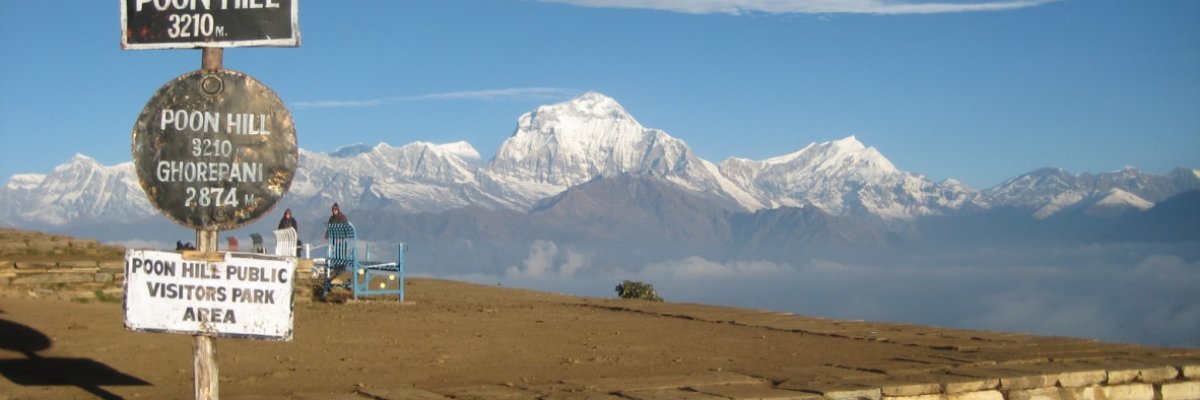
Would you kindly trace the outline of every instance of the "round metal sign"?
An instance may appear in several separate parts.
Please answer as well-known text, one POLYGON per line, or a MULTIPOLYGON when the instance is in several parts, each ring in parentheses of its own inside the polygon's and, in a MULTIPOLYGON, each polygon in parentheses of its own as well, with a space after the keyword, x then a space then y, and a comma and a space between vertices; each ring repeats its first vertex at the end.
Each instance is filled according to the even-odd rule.
POLYGON ((152 204, 175 222, 196 229, 230 230, 246 225, 269 212, 290 187, 298 161, 298 149, 295 130, 290 112, 271 89, 246 74, 229 70, 208 71, 198 70, 181 76, 167 83, 156 92, 143 109, 133 129, 132 152, 139 182, 152 204))

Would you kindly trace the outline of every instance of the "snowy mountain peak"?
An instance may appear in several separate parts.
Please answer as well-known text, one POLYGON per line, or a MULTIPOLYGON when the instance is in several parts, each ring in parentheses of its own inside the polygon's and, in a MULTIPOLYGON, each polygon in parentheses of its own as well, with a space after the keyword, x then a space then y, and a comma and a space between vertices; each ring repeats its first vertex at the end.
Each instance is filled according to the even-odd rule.
POLYGON ((569 186, 588 181, 597 176, 607 176, 625 173, 641 173, 651 169, 673 169, 680 166, 680 161, 694 156, 684 143, 660 130, 644 128, 613 99, 595 92, 588 92, 566 102, 539 107, 534 111, 520 116, 515 133, 504 142, 488 166, 490 172, 516 180, 551 185, 561 191, 569 186))
POLYGON ((481 155, 475 148, 465 141, 459 141, 457 142, 437 145, 433 146, 442 151, 456 155, 464 160, 474 162, 481 160, 481 155))
POLYGON ((966 192, 975 192, 976 190, 962 182, 956 179, 952 178, 947 178, 942 181, 938 184, 951 188, 957 188, 962 190, 966 192))
POLYGON ((1090 204, 1084 211, 1085 214, 1097 217, 1108 217, 1120 215, 1133 210, 1140 211, 1144 211, 1152 208, 1154 204, 1134 194, 1118 188, 1112 188, 1104 192, 1098 194, 1092 198, 1090 204))
POLYGON ((807 169, 811 172, 828 172, 841 171, 856 172, 876 176, 896 174, 900 171, 885 157, 872 147, 865 147, 854 135, 842 139, 823 143, 813 143, 795 152, 785 155, 764 160, 762 163, 775 168, 793 168, 798 167, 807 169))
POLYGON ((852 135, 845 138, 833 141, 829 143, 832 147, 835 147, 847 151, 857 151, 864 150, 866 147, 862 142, 857 139, 855 135, 852 135))
POLYGON ((803 148, 792 153, 763 160, 762 162, 768 164, 781 164, 788 163, 806 156, 816 154, 827 155, 846 154, 860 152, 868 149, 854 136, 850 136, 842 139, 821 143, 811 143, 803 148))
POLYGON ((720 165, 721 173, 754 195, 763 204, 771 208, 779 206, 802 207, 814 206, 830 214, 839 215, 850 213, 871 215, 884 219, 909 219, 915 216, 935 214, 960 206, 972 190, 961 185, 934 183, 918 175, 901 171, 874 148, 865 146, 854 135, 838 140, 821 143, 812 143, 793 153, 760 161, 730 158, 720 165))
POLYGON ((78 153, 73 156, 71 160, 64 164, 59 165, 54 170, 58 172, 81 168, 90 169, 102 168, 103 166, 95 159, 85 155, 78 153))
POLYGON ((42 174, 17 174, 12 176, 5 186, 7 189, 14 190, 32 190, 39 186, 45 179, 46 175, 42 174))
POLYGON ((373 146, 361 143, 351 145, 343 146, 336 149, 328 154, 333 157, 338 158, 347 158, 356 156, 373 150, 379 145, 373 146))
POLYGON ((565 102, 553 105, 540 107, 538 109, 538 113, 547 112, 565 113, 570 116, 589 118, 620 118, 629 117, 629 115, 615 99, 594 91, 589 91, 565 102))
POLYGON ((1131 206, 1143 210, 1153 207, 1153 203, 1149 202, 1134 194, 1118 188, 1112 188, 1098 196, 1100 198, 1096 203, 1097 205, 1110 206, 1131 206))
POLYGON ((587 92, 568 101, 551 105, 540 106, 535 110, 520 117, 516 137, 522 134, 545 136, 549 139, 562 141, 591 142, 625 136, 637 135, 644 128, 613 99, 597 92, 587 92))

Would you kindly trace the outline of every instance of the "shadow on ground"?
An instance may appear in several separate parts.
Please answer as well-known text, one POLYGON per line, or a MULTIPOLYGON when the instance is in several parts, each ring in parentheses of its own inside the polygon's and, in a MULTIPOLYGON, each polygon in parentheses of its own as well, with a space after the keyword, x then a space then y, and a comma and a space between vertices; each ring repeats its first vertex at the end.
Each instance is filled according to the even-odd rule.
POLYGON ((103 399, 119 399, 122 398, 101 388, 103 386, 139 386, 150 385, 146 381, 119 371, 102 363, 87 358, 72 358, 42 357, 36 353, 51 348, 52 342, 49 337, 37 330, 22 324, 0 319, 0 337, 5 338, 0 343, 0 348, 21 353, 25 358, 0 359, 0 374, 17 385, 28 386, 76 386, 103 399))

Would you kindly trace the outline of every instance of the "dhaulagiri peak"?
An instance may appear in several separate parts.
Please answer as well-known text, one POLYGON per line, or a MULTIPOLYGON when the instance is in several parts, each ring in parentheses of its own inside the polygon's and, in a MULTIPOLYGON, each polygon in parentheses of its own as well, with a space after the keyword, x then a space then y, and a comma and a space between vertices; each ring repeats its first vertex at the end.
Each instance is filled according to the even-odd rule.
POLYGON ((595 91, 587 91, 565 102, 538 107, 536 113, 552 112, 556 114, 587 118, 626 118, 630 116, 618 102, 611 97, 595 91))
POLYGON ((517 131, 514 136, 524 132, 539 132, 545 134, 572 134, 587 126, 583 131, 612 130, 619 128, 634 130, 644 129, 616 100, 599 92, 589 91, 564 102, 536 107, 534 111, 524 114, 519 118, 517 131))
POLYGON ((669 141, 678 141, 660 130, 644 128, 612 98, 597 92, 586 92, 565 102, 537 107, 534 111, 523 114, 519 119, 514 133, 501 146, 493 162, 494 166, 512 161, 523 160, 556 154, 552 157, 558 162, 574 161, 584 164, 597 162, 597 157, 608 157, 617 152, 631 160, 638 155, 633 153, 660 138, 669 141))

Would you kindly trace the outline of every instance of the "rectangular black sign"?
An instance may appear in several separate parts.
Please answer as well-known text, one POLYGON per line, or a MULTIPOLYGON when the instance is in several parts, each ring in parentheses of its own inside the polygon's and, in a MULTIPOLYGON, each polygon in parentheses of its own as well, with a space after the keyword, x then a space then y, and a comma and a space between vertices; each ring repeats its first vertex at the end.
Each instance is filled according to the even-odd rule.
POLYGON ((299 46, 298 9, 297 0, 121 0, 122 39, 121 46, 125 49, 148 49, 261 46, 290 47, 299 46))

